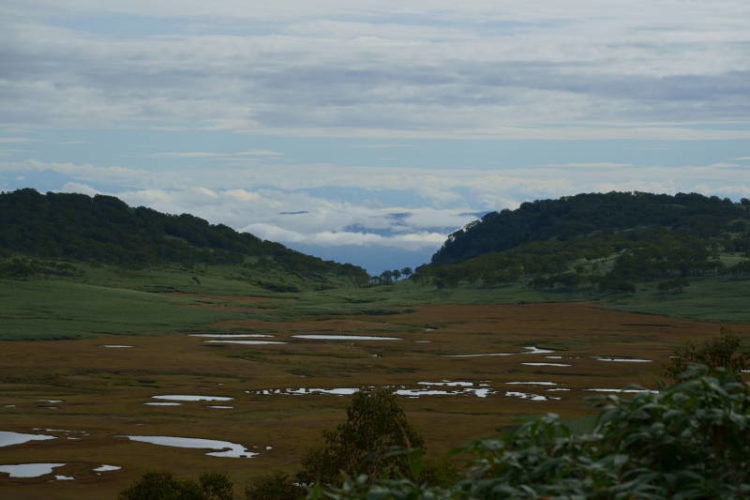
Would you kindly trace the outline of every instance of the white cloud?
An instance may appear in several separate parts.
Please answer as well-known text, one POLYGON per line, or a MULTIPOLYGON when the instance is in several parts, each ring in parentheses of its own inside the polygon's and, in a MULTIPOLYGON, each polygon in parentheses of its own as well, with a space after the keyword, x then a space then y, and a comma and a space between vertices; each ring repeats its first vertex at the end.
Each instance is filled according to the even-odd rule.
POLYGON ((62 190, 64 192, 85 194, 91 196, 102 194, 100 191, 86 184, 74 182, 68 182, 63 185, 62 190))
POLYGON ((32 142, 32 139, 25 137, 0 137, 0 144, 10 144, 25 143, 32 142))
POLYGON ((237 158, 260 157, 275 157, 282 156, 281 153, 268 150, 249 150, 244 152, 230 153, 204 152, 166 152, 154 153, 150 155, 151 157, 162 158, 191 159, 199 159, 203 158, 216 159, 230 159, 237 158))
POLYGON ((650 0, 595 2, 591 0, 560 2, 549 0, 458 2, 420 0, 407 4, 393 0, 359 3, 340 0, 313 3, 291 0, 258 6, 239 1, 117 2, 29 0, 9 2, 0 32, 4 77, 0 82, 0 114, 8 125, 111 126, 127 123, 302 136, 601 139, 630 138, 693 140, 748 139, 750 61, 747 57, 749 3, 735 0, 654 2, 650 0), (121 36, 91 33, 58 25, 76 26, 77 16, 101 16, 100 24, 115 26, 125 14, 141 16, 162 27, 164 34, 121 36), (717 130, 716 123, 745 125, 717 130))
POLYGON ((413 251, 425 249, 437 249, 445 241, 447 234, 430 232, 423 232, 385 236, 372 233, 345 231, 325 231, 313 233, 302 233, 281 228, 270 224, 258 223, 245 226, 242 230, 256 235, 264 239, 283 242, 288 244, 303 243, 307 245, 330 246, 350 246, 387 247, 413 251))

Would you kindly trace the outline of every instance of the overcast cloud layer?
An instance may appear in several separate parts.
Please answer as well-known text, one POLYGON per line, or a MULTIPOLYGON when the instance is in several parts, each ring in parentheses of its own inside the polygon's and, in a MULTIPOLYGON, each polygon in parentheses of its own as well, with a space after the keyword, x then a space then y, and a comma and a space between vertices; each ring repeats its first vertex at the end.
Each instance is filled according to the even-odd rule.
POLYGON ((511 207, 527 199, 609 190, 694 191, 736 198, 750 195, 750 4, 744 0, 514 1, 279 1, 256 7, 244 1, 183 1, 5 0, 0 9, 0 190, 28 186, 49 190, 109 193, 168 212, 189 212, 321 255, 366 265, 373 271, 422 263, 451 231, 487 211, 511 207))

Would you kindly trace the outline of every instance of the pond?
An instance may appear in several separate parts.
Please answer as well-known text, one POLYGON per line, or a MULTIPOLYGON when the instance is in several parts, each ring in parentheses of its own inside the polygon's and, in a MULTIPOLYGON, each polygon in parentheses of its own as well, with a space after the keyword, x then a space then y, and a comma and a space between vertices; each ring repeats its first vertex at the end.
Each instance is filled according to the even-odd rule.
POLYGON ((282 344, 287 344, 283 341, 257 340, 208 340, 203 343, 208 344, 218 345, 222 344, 247 345, 259 345, 282 344))
POLYGON ((374 336, 352 335, 339 335, 317 334, 298 334, 291 337, 302 339, 323 340, 378 340, 382 341, 393 340, 403 340, 400 338, 394 337, 374 336))
POLYGON ((546 354, 555 352, 554 350, 539 348, 535 346, 523 346, 522 348, 526 350, 526 352, 509 353, 509 352, 484 353, 464 354, 459 354, 443 355, 446 357, 465 358, 482 357, 507 356, 529 354, 546 354))
POLYGON ((40 434, 29 434, 6 431, 0 431, 0 447, 11 446, 13 445, 26 443, 31 441, 56 439, 55 436, 40 434))
POLYGON ((33 478, 38 477, 52 473, 53 469, 66 465, 65 463, 23 463, 25 464, 0 465, 0 473, 8 474, 12 478, 33 478))
POLYGON ((514 391, 506 391, 505 394, 506 397, 514 397, 523 399, 527 399, 533 401, 545 401, 554 399, 558 400, 562 398, 551 396, 546 396, 538 394, 533 393, 529 393, 514 391))
POLYGON ((181 448, 204 449, 218 450, 206 453, 206 455, 225 458, 251 458, 258 455, 258 453, 249 451, 243 446, 239 444, 226 441, 215 440, 199 438, 193 438, 169 436, 126 435, 116 437, 126 438, 132 441, 154 444, 155 445, 181 448))
POLYGON ((539 362, 523 362, 520 364, 528 366, 542 366, 563 367, 570 367, 573 365, 564 363, 539 362))
MULTIPOLYGON (((417 382, 422 386, 429 386, 414 388, 401 385, 395 388, 394 394, 400 396, 411 398, 416 398, 424 396, 444 396, 473 395, 481 398, 485 398, 494 392, 486 382, 475 383, 466 381, 456 381, 444 380, 437 382, 417 382)), ((331 389, 319 388, 280 388, 253 390, 247 390, 246 393, 260 395, 289 395, 293 396, 316 395, 327 395, 346 396, 354 394, 361 390, 356 387, 340 387, 331 389)))
POLYGON ((646 393, 657 394, 660 392, 655 390, 642 389, 638 389, 634 388, 630 389, 622 388, 624 389, 610 388, 588 388, 587 391, 598 392, 626 393, 646 393))
POLYGON ((265 334, 189 334, 190 337, 212 338, 221 339, 231 339, 254 338, 271 338, 275 335, 265 334))
POLYGON ((102 465, 93 469, 94 472, 99 473, 104 472, 108 472, 120 470, 123 468, 119 466, 118 466, 103 464, 102 465))
POLYGON ((152 396, 153 399, 167 400, 170 401, 188 401, 192 402, 203 401, 230 401, 235 399, 231 397, 221 396, 193 395, 158 395, 156 396, 152 396))
POLYGON ((654 361, 647 359, 629 358, 604 357, 595 357, 598 361, 611 362, 634 363, 650 363, 654 361))
POLYGON ((343 387, 341 388, 326 389, 322 388, 282 388, 257 390, 253 391, 249 390, 244 392, 249 394, 268 395, 314 395, 318 394, 343 396, 346 395, 351 395, 359 391, 359 388, 343 387))

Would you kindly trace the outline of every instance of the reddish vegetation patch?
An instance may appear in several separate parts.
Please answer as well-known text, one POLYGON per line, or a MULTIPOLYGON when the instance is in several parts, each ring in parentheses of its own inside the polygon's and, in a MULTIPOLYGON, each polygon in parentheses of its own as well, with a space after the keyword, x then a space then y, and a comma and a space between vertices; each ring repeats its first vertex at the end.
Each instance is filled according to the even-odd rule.
MULTIPOLYGON (((550 304, 416 306, 411 313, 382 316, 358 316, 271 322, 253 318, 219 322, 214 328, 272 334, 287 345, 205 345, 204 339, 181 334, 152 337, 110 336, 71 341, 4 342, 0 351, 0 430, 31 432, 34 427, 84 430, 90 434, 79 441, 61 438, 0 449, 0 463, 56 462, 71 463, 71 471, 90 467, 80 462, 83 456, 94 467, 104 463, 122 466, 124 470, 99 476, 83 474, 80 480, 48 484, 49 478, 23 481, 0 477, 0 498, 112 498, 146 470, 167 469, 184 478, 210 470, 226 470, 241 487, 248 479, 276 469, 294 470, 305 451, 319 442, 320 431, 333 427, 343 419, 348 397, 263 395, 248 390, 315 387, 326 388, 384 385, 417 388, 419 382, 447 380, 486 384, 496 392, 483 399, 473 395, 428 397, 402 400, 409 417, 426 439, 429 449, 438 453, 481 436, 492 435, 497 427, 511 423, 516 416, 553 411, 570 418, 590 411, 580 402, 590 388, 619 388, 634 382, 653 388, 661 377, 661 365, 681 342, 715 337, 720 325, 656 316, 598 309, 587 303, 550 304), (115 436, 129 433, 207 438, 241 443, 262 454, 250 460, 210 458, 201 451, 161 447, 126 441, 115 436), (157 394, 195 394, 233 397, 231 410, 211 410, 202 402, 173 407, 144 406, 157 394), (401 337, 398 341, 295 340, 293 333, 314 332, 401 337), (524 346, 550 347, 570 367, 530 366, 521 363, 550 361, 542 354, 525 354, 524 346), (505 390, 559 396, 561 400, 533 401, 504 395, 505 390), (519 381, 549 381, 570 391, 548 392, 549 386, 511 385, 519 381), (651 359, 652 363, 601 362, 597 356, 651 359), (454 354, 515 353, 509 356, 461 358, 454 354), (62 399, 55 411, 40 400, 62 399), (103 349, 104 344, 134 345, 127 349, 103 349)), ((194 296, 210 303, 221 299, 249 313, 258 302, 277 299, 194 296)), ((736 335, 750 336, 750 324, 731 326, 736 335)))

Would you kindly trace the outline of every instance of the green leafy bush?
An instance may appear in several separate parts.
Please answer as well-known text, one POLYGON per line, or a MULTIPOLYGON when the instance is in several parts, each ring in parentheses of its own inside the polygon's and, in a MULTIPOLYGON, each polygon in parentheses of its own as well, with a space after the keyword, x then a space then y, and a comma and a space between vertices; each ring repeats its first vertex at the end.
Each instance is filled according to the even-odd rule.
POLYGON ((666 376, 677 382, 694 371, 688 371, 690 364, 702 364, 712 370, 722 368, 736 375, 750 367, 750 353, 741 351, 741 338, 731 334, 730 330, 722 327, 719 338, 707 341, 700 345, 688 342, 684 347, 677 349, 664 370, 666 376))
POLYGON ((408 455, 400 451, 406 449, 422 449, 423 440, 409 423, 394 394, 386 389, 374 389, 370 391, 361 391, 355 394, 347 411, 347 420, 332 431, 325 431, 323 435, 325 443, 322 447, 312 450, 303 460, 303 470, 297 475, 302 483, 315 483, 336 484, 340 482, 342 472, 350 476, 356 476, 363 474, 374 477, 387 477, 410 476, 408 455))
POLYGON ((135 483, 119 494, 118 500, 233 500, 233 484, 226 475, 218 473, 207 473, 200 476, 199 481, 187 480, 177 480, 169 472, 147 472, 135 483))
POLYGON ((280 472, 276 472, 262 477, 256 480, 246 488, 246 500, 297 500, 306 497, 307 493, 307 489, 297 483, 287 474, 280 472))
POLYGON ((592 432, 575 434, 553 413, 524 424, 511 433, 496 438, 479 440, 466 449, 475 456, 473 464, 461 480, 448 487, 421 484, 407 477, 374 481, 364 476, 352 478, 340 487, 312 490, 311 499, 492 499, 579 498, 584 499, 747 498, 750 493, 750 386, 729 370, 691 364, 683 382, 662 389, 659 393, 641 392, 628 399, 611 396, 594 398, 601 410, 592 432))

